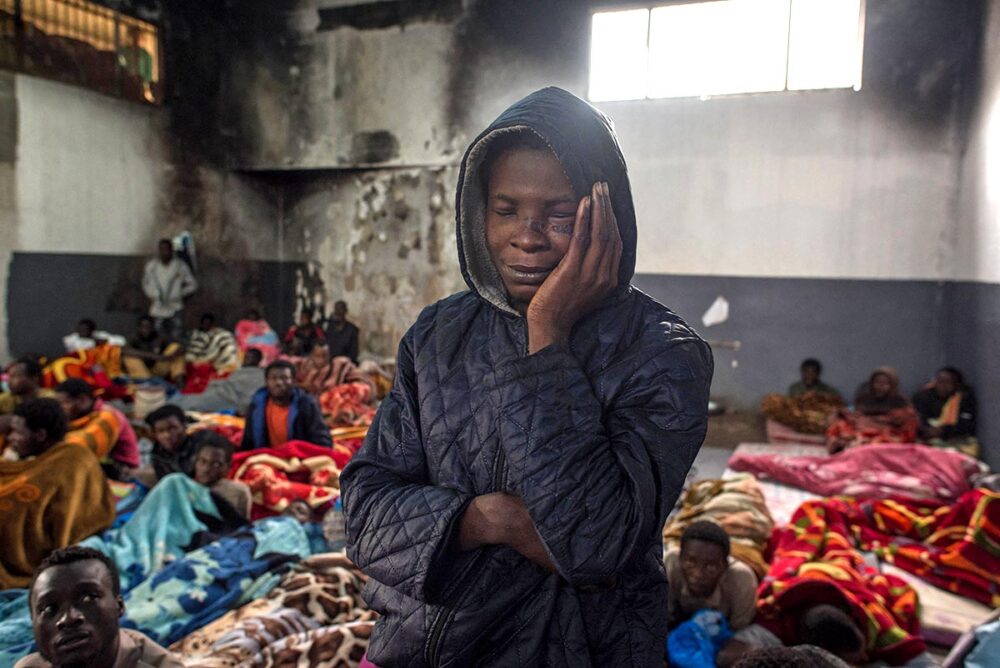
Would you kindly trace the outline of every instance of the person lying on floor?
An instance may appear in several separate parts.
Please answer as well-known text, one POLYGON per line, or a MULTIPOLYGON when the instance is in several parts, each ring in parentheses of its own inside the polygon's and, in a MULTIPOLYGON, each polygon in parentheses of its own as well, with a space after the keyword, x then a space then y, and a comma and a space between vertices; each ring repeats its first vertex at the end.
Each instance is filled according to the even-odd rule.
POLYGON ((149 414, 146 418, 147 425, 153 430, 154 444, 151 456, 151 468, 145 469, 137 473, 136 477, 149 487, 153 486, 159 480, 172 473, 188 473, 192 470, 197 442, 193 435, 189 436, 186 430, 186 416, 184 410, 173 404, 167 404, 149 414))
POLYGON ((256 392, 265 382, 264 369, 260 367, 262 356, 261 352, 253 347, 245 352, 242 366, 225 378, 219 378, 211 380, 205 390, 199 394, 180 395, 174 399, 174 403, 185 411, 208 412, 233 411, 239 413, 243 413, 256 392))
POLYGON ((129 376, 135 379, 143 379, 157 377, 176 383, 182 383, 185 372, 185 363, 183 346, 157 330, 154 318, 145 314, 139 320, 136 335, 129 340, 127 346, 123 351, 123 363, 129 376))
POLYGON ((726 619, 731 630, 737 631, 750 625, 755 615, 757 578, 750 566, 730 557, 730 538, 722 527, 708 520, 701 520, 692 523, 682 531, 680 549, 672 549, 663 557, 669 588, 668 608, 670 628, 675 627, 700 610, 711 609, 719 611, 726 619))
POLYGON ((819 360, 812 358, 808 358, 801 363, 800 368, 800 381, 791 385, 788 390, 788 395, 792 397, 797 397, 808 392, 841 398, 840 392, 835 388, 826 384, 821 381, 822 365, 819 360))
POLYGON ((916 440, 919 424, 919 419, 909 400, 900 390, 899 378, 894 369, 887 367, 880 367, 873 372, 868 381, 860 386, 856 395, 853 411, 842 409, 827 431, 827 449, 832 455, 848 447, 869 443, 912 443, 916 440))
POLYGON ((317 445, 332 446, 332 440, 329 427, 325 424, 320 407, 316 399, 295 385, 295 369, 293 364, 284 360, 277 360, 265 369, 265 386, 256 392, 246 411, 246 421, 241 450, 249 450, 279 445, 296 439, 317 445))
POLYGON ((62 442, 67 429, 66 418, 60 404, 52 399, 37 398, 25 401, 15 411, 8 440, 19 461, 0 461, 0 488, 7 491, 7 503, 0 526, 0 589, 27 586, 38 563, 53 550, 78 542, 110 526, 114 519, 115 503, 98 460, 89 449, 62 442))
POLYGON ((368 651, 370 662, 382 666, 470 665, 571 667, 661 665, 667 626, 668 587, 663 568, 662 529, 705 434, 712 361, 710 349, 676 314, 631 286, 638 235, 627 171, 610 118, 565 90, 547 87, 514 104, 471 144, 463 160, 456 207, 459 259, 469 289, 426 307, 400 343, 396 384, 383 402, 366 440, 341 474, 348 556, 370 577, 365 598, 379 614, 368 651))
POLYGON ((297 364, 296 383, 301 389, 314 396, 318 397, 328 390, 346 383, 361 382, 370 385, 374 394, 374 385, 368 377, 360 371, 356 365, 346 356, 331 357, 329 344, 324 340, 317 340, 306 358, 297 364))
POLYGON ((239 368, 239 353, 234 335, 216 324, 216 319, 213 313, 204 313, 201 318, 199 328, 191 333, 186 350, 186 358, 189 363, 194 364, 210 365, 216 374, 226 374, 239 368))
POLYGON ((668 551, 663 560, 670 592, 667 602, 671 629, 701 610, 710 609, 720 611, 734 632, 750 625, 757 610, 757 577, 748 565, 729 556, 729 537, 721 526, 706 519, 689 524, 681 535, 681 548, 668 551))
POLYGON ((231 466, 234 452, 233 445, 225 438, 213 432, 207 431, 198 440, 195 450, 192 477, 199 483, 205 486, 228 503, 241 516, 246 519, 250 518, 252 499, 250 488, 244 483, 227 479, 226 476, 231 466))
POLYGON ((56 387, 56 398, 61 405, 69 421, 65 442, 86 447, 97 456, 110 479, 125 481, 130 480, 135 469, 140 466, 140 456, 137 437, 127 417, 113 406, 93 397, 93 388, 82 379, 69 379, 56 387))
POLYGON ((20 659, 14 668, 67 668, 83 666, 95 668, 181 668, 181 660, 137 630, 120 628, 119 621, 125 610, 118 569, 108 556, 91 548, 74 546, 54 551, 39 566, 30 587, 29 602, 34 638, 39 651, 20 659))
MULTIPOLYGON (((785 626, 788 630, 783 640, 762 625, 754 624, 738 632, 720 652, 716 659, 719 668, 731 668, 739 664, 740 658, 755 648, 779 647, 784 646, 795 647, 806 646, 819 648, 848 664, 854 666, 872 665, 865 646, 866 640, 865 634, 849 612, 836 605, 824 603, 804 606, 788 619, 785 626)), ((926 651, 902 665, 908 668, 929 668, 938 665, 926 651)), ((884 666, 889 664, 879 662, 874 665, 884 666)))
POLYGON ((942 447, 954 447, 964 453, 978 458, 980 446, 976 436, 977 402, 972 388, 965 384, 963 374, 953 367, 944 367, 938 371, 933 381, 913 396, 913 405, 920 418, 920 436, 923 441, 929 444, 942 447))

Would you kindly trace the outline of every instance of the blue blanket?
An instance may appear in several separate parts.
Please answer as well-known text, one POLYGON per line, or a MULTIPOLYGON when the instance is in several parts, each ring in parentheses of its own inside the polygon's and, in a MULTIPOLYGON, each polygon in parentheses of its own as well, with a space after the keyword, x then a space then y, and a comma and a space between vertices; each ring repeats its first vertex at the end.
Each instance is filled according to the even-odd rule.
MULTIPOLYGON (((206 488, 180 473, 163 478, 124 525, 81 543, 110 555, 121 571, 127 613, 121 625, 140 630, 163 643, 170 643, 220 616, 230 609, 267 594, 277 583, 289 564, 310 555, 309 541, 301 524, 288 517, 268 518, 195 548, 213 537, 213 532, 228 530, 206 488)), ((34 650, 26 590, 0 591, 0 668, 10 668, 18 659, 34 650)))

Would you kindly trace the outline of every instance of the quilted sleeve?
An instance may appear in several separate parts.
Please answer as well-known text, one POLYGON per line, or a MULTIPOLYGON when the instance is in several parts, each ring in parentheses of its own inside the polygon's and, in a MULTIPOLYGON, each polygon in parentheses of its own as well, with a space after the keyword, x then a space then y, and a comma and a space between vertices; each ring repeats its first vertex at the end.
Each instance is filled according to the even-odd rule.
POLYGON ((346 524, 348 556, 370 577, 412 598, 426 602, 433 596, 436 568, 442 565, 458 521, 472 497, 455 490, 430 484, 418 420, 418 406, 411 342, 409 335, 402 340, 399 350, 396 381, 392 390, 381 405, 362 448, 353 457, 341 476, 341 488, 346 524))
POLYGON ((499 405, 501 442, 509 464, 509 481, 527 505, 540 536, 561 575, 576 586, 605 584, 658 540, 667 515, 679 496, 687 472, 705 436, 710 382, 713 368, 710 348, 693 334, 666 341, 661 327, 658 336, 644 336, 619 360, 606 370, 599 382, 615 384, 605 393, 612 398, 607 408, 599 402, 589 379, 567 347, 555 345, 497 368, 492 390, 499 405))

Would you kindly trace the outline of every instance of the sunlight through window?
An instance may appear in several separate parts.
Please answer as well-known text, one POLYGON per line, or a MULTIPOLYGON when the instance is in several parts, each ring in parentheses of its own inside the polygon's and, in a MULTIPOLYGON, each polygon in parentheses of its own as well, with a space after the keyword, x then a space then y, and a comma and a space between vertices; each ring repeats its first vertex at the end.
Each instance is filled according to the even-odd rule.
POLYGON ((788 60, 788 76, 787 87, 791 90, 853 87, 859 89, 861 76, 861 0, 792 0, 788 60))
POLYGON ((590 98, 596 101, 703 96, 829 88, 860 88, 863 29, 863 0, 718 0, 709 2, 677 4, 622 11, 597 12, 593 15, 590 80, 590 98))
POLYGON ((591 55, 590 99, 595 100, 611 100, 640 99, 646 97, 648 56, 647 51, 649 9, 597 13, 593 15, 591 55))

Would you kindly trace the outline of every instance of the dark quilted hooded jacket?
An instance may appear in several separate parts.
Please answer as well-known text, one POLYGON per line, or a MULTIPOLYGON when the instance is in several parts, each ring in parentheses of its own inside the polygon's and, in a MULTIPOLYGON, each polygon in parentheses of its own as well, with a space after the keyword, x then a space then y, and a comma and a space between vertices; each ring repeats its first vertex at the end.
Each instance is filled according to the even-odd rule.
POLYGON ((363 595, 380 616, 367 654, 377 666, 540 666, 561 667, 662 666, 667 623, 667 587, 662 561, 661 529, 705 434, 712 359, 709 347, 674 313, 629 285, 635 264, 636 226, 626 167, 609 118, 560 88, 546 88, 514 104, 472 143, 463 160, 457 196, 458 250, 468 290, 426 307, 399 346, 396 384, 380 408, 365 443, 342 474, 341 482, 347 523, 348 554, 371 578, 363 595), (568 345, 554 345, 528 356, 526 322, 508 305, 501 281, 486 251, 484 228, 485 199, 479 172, 488 142, 511 129, 529 129, 544 139, 559 159, 577 193, 589 193, 593 181, 608 180, 624 246, 619 291, 576 325, 568 345), (504 545, 457 553, 449 548, 462 513, 473 497, 497 491, 521 496, 559 573, 551 574, 504 545))

